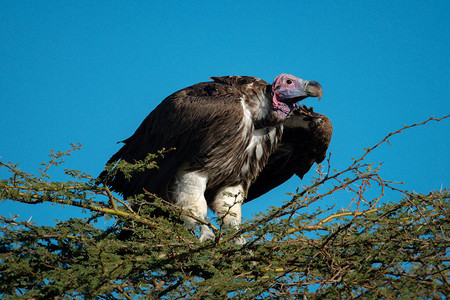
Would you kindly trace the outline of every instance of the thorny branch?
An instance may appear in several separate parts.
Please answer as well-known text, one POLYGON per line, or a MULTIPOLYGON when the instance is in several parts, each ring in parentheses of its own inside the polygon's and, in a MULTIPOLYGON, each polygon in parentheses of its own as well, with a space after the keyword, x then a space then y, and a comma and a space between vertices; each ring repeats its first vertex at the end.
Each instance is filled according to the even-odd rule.
POLYGON ((446 115, 446 116, 439 118, 430 117, 430 118, 420 123, 416 123, 411 125, 405 125, 401 128, 396 131, 390 133, 386 136, 379 142, 375 145, 373 147, 366 149, 365 153, 362 156, 356 160, 354 162, 349 168, 356 166, 360 161, 364 160, 364 159, 367 155, 378 147, 382 144, 389 141, 387 140, 394 135, 399 134, 404 130, 419 126, 424 125, 431 121, 434 121, 439 122, 445 119, 450 117, 450 115, 446 115))
MULTIPOLYGON (((413 203, 419 196, 422 202, 435 204, 437 214, 450 216, 435 203, 434 195, 418 196, 395 187, 399 182, 384 180, 378 174, 379 165, 361 162, 373 151, 384 143, 389 143, 389 138, 407 129, 426 124, 432 121, 440 122, 450 116, 436 119, 432 117, 423 122, 405 126, 389 134, 372 147, 367 149, 343 171, 331 171, 331 153, 326 160, 327 167, 318 169, 318 179, 292 197, 291 201, 235 231, 223 231, 210 222, 199 217, 145 191, 146 199, 153 199, 175 214, 187 216, 223 235, 223 239, 200 244, 188 238, 183 238, 171 228, 161 226, 155 219, 141 215, 132 204, 113 195, 107 186, 97 186, 91 183, 95 180, 87 175, 80 176, 90 183, 47 183, 43 180, 50 167, 59 164, 58 160, 81 146, 75 146, 64 153, 57 153, 42 172, 40 178, 29 177, 11 164, 0 163, 14 175, 9 183, 0 182, 0 190, 4 198, 32 204, 44 202, 50 202, 73 206, 141 224, 153 231, 164 233, 168 237, 179 236, 179 244, 166 243, 163 239, 149 247, 146 242, 140 242, 160 256, 143 267, 146 278, 151 278, 149 291, 153 288, 155 295, 169 294, 178 289, 188 288, 185 295, 194 290, 196 280, 200 277, 205 280, 222 272, 216 270, 217 264, 231 264, 238 254, 241 266, 231 266, 234 273, 227 275, 228 281, 217 280, 198 292, 197 296, 215 289, 225 289, 235 281, 241 280, 251 284, 258 281, 266 287, 261 293, 265 292, 282 297, 289 291, 290 295, 305 295, 301 287, 318 286, 311 295, 321 297, 326 287, 332 285, 336 288, 352 290, 352 285, 364 287, 359 296, 376 289, 380 286, 373 282, 359 282, 353 274, 375 264, 383 265, 377 276, 389 275, 393 282, 407 276, 412 280, 421 280, 420 271, 407 274, 395 265, 397 261, 420 265, 425 257, 434 259, 437 263, 448 262, 448 251, 443 257, 431 252, 425 256, 417 256, 419 252, 434 248, 436 241, 417 238, 416 244, 405 245, 405 230, 411 223, 400 223, 387 233, 386 241, 373 248, 373 252, 354 260, 351 251, 358 251, 359 244, 348 236, 359 237, 365 245, 371 245, 376 237, 367 234, 365 227, 358 227, 358 220, 369 217, 387 220, 402 209, 415 209, 419 225, 416 229, 418 236, 440 236, 440 246, 450 243, 444 229, 439 232, 427 231, 427 220, 433 216, 413 203), (322 218, 329 210, 323 210, 316 214, 310 223, 282 223, 282 217, 288 216, 293 219, 299 210, 318 200, 331 195, 340 190, 350 191, 354 195, 347 208, 322 218), (383 214, 379 213, 379 201, 388 188, 411 198, 411 208, 407 204, 395 205, 383 214), (278 237, 270 236, 271 232, 261 236, 257 229, 272 222, 285 226, 278 237), (303 236, 304 232, 316 232, 321 230, 328 231, 328 235, 322 239, 310 239, 303 236), (378 185, 381 191, 377 196, 371 199, 365 196, 372 182, 378 185), (228 242, 247 234, 250 238, 248 243, 240 248, 228 242), (354 217, 342 226, 332 220, 354 217), (205 251, 210 251, 212 257, 202 261, 205 251), (327 191, 318 191, 326 183, 331 184, 327 191), (385 259, 386 251, 394 251, 395 255, 385 259), (161 273, 149 274, 161 268, 165 270, 161 273), (184 278, 192 279, 188 284, 184 278), (353 204, 355 211, 349 211, 353 204), (339 225, 330 230, 335 223, 339 225), (253 235, 259 239, 252 240, 253 235)), ((120 279, 114 282, 114 291, 127 299, 132 299, 134 295, 130 290, 148 291, 128 279, 120 279)), ((435 267, 430 276, 438 277, 448 288, 449 267, 435 267)), ((12 226, 23 226, 32 230, 31 222, 10 222, 2 217, 3 223, 12 226)), ((156 255, 153 253, 143 253, 137 259, 131 270, 139 268, 137 263, 156 255)), ((124 259, 119 264, 115 264, 110 274, 121 271, 124 259)), ((77 235, 65 234, 64 238, 75 242, 80 240, 77 235)), ((56 233, 41 235, 43 239, 59 238, 56 233)), ((433 219, 441 228, 445 228, 445 220, 433 219)), ((80 178, 77 171, 68 171, 69 175, 80 178)), ((146 204, 152 205, 149 200, 146 204)))
POLYGON ((64 161, 62 159, 59 163, 57 160, 61 158, 66 156, 70 156, 71 152, 81 149, 82 145, 81 143, 77 144, 71 144, 72 148, 71 148, 64 152, 57 152, 56 154, 52 151, 50 156, 54 158, 49 162, 44 164, 46 167, 45 169, 41 171, 41 175, 38 179, 38 181, 41 181, 46 175, 46 173, 49 169, 51 167, 54 165, 58 165, 64 161))
MULTIPOLYGON (((439 122, 449 117, 449 115, 437 119, 432 117, 422 122, 404 126, 396 131, 390 133, 372 147, 366 149, 362 156, 357 159, 345 170, 330 175, 331 165, 331 152, 327 159, 327 172, 323 174, 319 168, 319 178, 322 178, 295 195, 293 199, 267 216, 239 230, 232 235, 223 239, 218 243, 224 243, 254 229, 260 225, 295 211, 340 190, 346 189, 356 194, 347 208, 348 209, 354 201, 358 202, 356 212, 338 213, 327 218, 315 225, 298 228, 300 230, 310 228, 319 228, 326 222, 340 216, 349 215, 355 216, 374 211, 375 206, 383 195, 385 187, 404 193, 408 193, 395 187, 391 183, 401 183, 383 180, 377 173, 379 166, 373 169, 373 164, 359 164, 366 156, 393 136, 407 129, 427 124, 431 121, 439 122), (371 181, 376 182, 381 188, 381 194, 371 203, 363 197, 367 184, 371 181), (315 189, 330 181, 338 182, 329 191, 312 197, 308 197, 315 189), (359 212, 361 200, 370 206, 367 211, 359 212), (341 180, 343 176, 352 173, 358 174, 352 179, 341 180), (351 186, 358 181, 362 181, 361 185, 356 185, 357 191, 351 186)), ((121 217, 126 217, 147 225, 151 225, 145 218, 141 217, 124 201, 114 196, 107 186, 99 187, 90 185, 82 187, 70 185, 62 187, 51 187, 39 188, 16 185, 0 185, 4 189, 16 190, 25 199, 30 197, 36 201, 18 200, 27 203, 38 203, 42 201, 48 201, 71 205, 121 217), (72 191, 89 190, 95 190, 97 195, 107 196, 110 205, 106 206, 104 202, 93 201, 88 204, 75 201, 69 201, 53 197, 48 198, 37 192, 48 192, 62 189, 72 191), (129 212, 124 212, 116 207, 116 202, 121 203, 129 212), (32 194, 21 192, 27 190, 32 191, 32 194)), ((207 225, 215 232, 219 231, 212 223, 161 199, 154 195, 144 191, 153 198, 157 198, 169 208, 194 219, 201 224, 207 225)), ((51 166, 58 164, 56 160, 68 155, 73 151, 80 149, 81 143, 64 152, 52 153, 53 159, 46 166, 37 181, 41 181, 48 170, 51 166)), ((11 165, 0 162, 1 166, 5 166, 13 171, 11 165)), ((289 229, 289 233, 297 230, 289 229)), ((89 175, 87 179, 93 179, 89 175)))
MULTIPOLYGON (((366 149, 362 156, 357 159, 346 169, 331 175, 331 153, 327 159, 327 172, 322 174, 319 168, 319 180, 318 180, 295 195, 293 199, 267 216, 239 230, 233 235, 223 239, 218 243, 224 243, 244 233, 252 230, 262 224, 283 216, 299 209, 340 190, 346 189, 355 193, 356 195, 347 208, 355 201, 357 202, 357 211, 348 215, 360 215, 368 212, 359 212, 361 200, 370 205, 368 211, 373 211, 378 201, 384 194, 384 187, 404 193, 408 193, 391 185, 396 182, 383 180, 377 173, 379 166, 373 169, 373 164, 359 164, 366 156, 393 136, 407 129, 427 124, 431 121, 439 122, 449 117, 449 115, 437 119, 432 117, 422 122, 404 126, 396 131, 390 133, 372 147, 366 149), (371 181, 376 182, 381 188, 381 194, 373 201, 366 200, 363 195, 367 184, 371 181), (317 188, 331 181, 335 181, 333 188, 326 192, 308 198, 317 188), (355 178, 345 180, 341 179, 344 175, 352 173, 356 174, 355 178), (356 185, 356 190, 352 185, 361 180, 361 185, 356 185)), ((36 201, 22 200, 22 202, 35 203, 47 201, 71 205, 121 217, 130 218, 144 224, 149 225, 145 218, 140 217, 126 202, 114 196, 107 186, 99 187, 90 185, 82 186, 67 185, 62 187, 40 187, 0 184, 0 188, 14 190, 26 199, 30 197, 36 201), (91 203, 83 203, 75 201, 68 201, 63 198, 51 197, 43 197, 46 193, 58 190, 63 189, 69 191, 79 192, 84 190, 89 191, 95 190, 97 196, 102 195, 108 197, 109 205, 105 205, 105 203, 91 200, 91 203), (116 207, 116 202, 121 203, 129 212, 125 212, 116 207), (23 192, 28 190, 34 193, 23 192), (38 192, 45 192, 39 195, 38 192)), ((208 226, 215 232, 219 230, 212 223, 178 207, 159 198, 159 200, 172 210, 177 210, 180 214, 188 216, 200 223, 208 226)), ((58 164, 58 160, 76 150, 80 149, 81 144, 76 145, 72 144, 72 148, 64 152, 52 153, 53 159, 47 164, 37 181, 41 181, 50 167, 58 164)), ((5 166, 13 171, 11 165, 0 162, 1 166, 5 166)), ((150 197, 158 197, 145 191, 150 197)), ((321 226, 323 222, 311 227, 321 226)), ((85 177, 92 180, 90 176, 85 177)), ((338 213, 336 217, 343 214, 338 213)), ((330 216, 330 220, 335 217, 330 216)))
MULTIPOLYGON (((306 207, 310 204, 316 201, 334 193, 339 190, 348 189, 350 185, 360 180, 367 181, 371 180, 377 183, 382 189, 382 194, 377 198, 379 199, 383 196, 385 187, 406 194, 409 192, 396 188, 390 184, 398 182, 387 181, 383 180, 378 174, 376 169, 370 169, 374 164, 358 164, 371 152, 384 143, 388 142, 389 138, 404 131, 404 130, 423 125, 433 121, 439 122, 450 117, 450 114, 440 118, 431 117, 423 122, 410 125, 405 125, 401 128, 395 131, 390 133, 379 142, 373 146, 366 149, 362 156, 357 159, 347 168, 330 176, 330 154, 327 160, 328 166, 328 171, 322 179, 317 181, 300 192, 295 195, 293 199, 270 214, 259 220, 254 222, 248 226, 244 227, 237 231, 234 235, 224 239, 220 242, 224 243, 230 241, 236 237, 241 235, 246 232, 253 230, 257 227, 274 219, 288 214, 290 209, 298 210, 301 207, 306 207), (335 180, 339 183, 334 185, 334 188, 322 194, 309 198, 308 195, 327 182, 335 180), (343 175, 356 172, 357 176, 350 180, 342 181, 340 179, 343 175)), ((369 210, 374 210, 373 206, 377 204, 377 200, 375 203, 370 205, 369 210)))

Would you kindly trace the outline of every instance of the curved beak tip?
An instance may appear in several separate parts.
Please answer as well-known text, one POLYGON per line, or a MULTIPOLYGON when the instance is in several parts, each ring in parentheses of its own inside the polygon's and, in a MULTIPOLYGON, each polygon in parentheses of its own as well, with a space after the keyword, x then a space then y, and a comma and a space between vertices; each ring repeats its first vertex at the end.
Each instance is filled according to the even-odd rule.
POLYGON ((313 97, 318 97, 319 101, 320 101, 321 97, 322 99, 323 91, 321 86, 318 82, 314 81, 309 81, 306 87, 306 90, 309 95, 313 97))

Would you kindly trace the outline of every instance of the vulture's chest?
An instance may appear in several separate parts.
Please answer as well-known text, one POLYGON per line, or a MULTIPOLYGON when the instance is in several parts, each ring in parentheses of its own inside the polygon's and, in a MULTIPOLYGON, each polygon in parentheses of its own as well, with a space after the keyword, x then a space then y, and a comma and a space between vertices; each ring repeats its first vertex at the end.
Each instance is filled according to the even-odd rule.
POLYGON ((245 120, 247 127, 244 133, 247 146, 243 152, 241 169, 239 170, 242 180, 248 184, 254 181, 266 164, 270 155, 275 151, 283 132, 283 125, 281 124, 264 126, 266 127, 256 128, 251 120, 245 120))

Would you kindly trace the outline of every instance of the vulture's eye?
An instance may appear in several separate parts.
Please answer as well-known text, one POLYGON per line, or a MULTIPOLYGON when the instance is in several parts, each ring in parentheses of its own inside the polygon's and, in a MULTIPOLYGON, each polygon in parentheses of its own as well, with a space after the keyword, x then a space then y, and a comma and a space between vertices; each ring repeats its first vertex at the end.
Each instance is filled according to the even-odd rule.
POLYGON ((290 79, 287 79, 286 82, 287 84, 291 84, 294 82, 290 79))

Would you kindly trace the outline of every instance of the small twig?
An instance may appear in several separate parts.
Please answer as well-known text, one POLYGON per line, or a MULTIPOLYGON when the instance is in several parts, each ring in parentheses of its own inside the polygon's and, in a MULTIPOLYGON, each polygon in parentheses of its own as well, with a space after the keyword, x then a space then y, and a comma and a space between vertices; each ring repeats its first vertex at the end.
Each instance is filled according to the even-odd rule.
POLYGON ((433 117, 431 117, 425 121, 421 122, 422 123, 417 123, 410 125, 405 125, 401 128, 396 131, 390 133, 386 136, 379 142, 372 147, 367 149, 366 150, 364 154, 358 159, 354 161, 354 163, 349 167, 351 167, 355 166, 358 162, 362 161, 367 155, 382 144, 388 141, 389 138, 394 135, 398 134, 407 129, 412 128, 418 126, 424 125, 431 121, 435 121, 439 122, 449 117, 450 117, 450 114, 445 116, 437 119, 433 117))
POLYGON ((106 185, 108 184, 104 184, 104 187, 107 194, 112 207, 115 210, 117 210, 116 204, 114 200, 114 197, 111 192, 108 186, 106 185))
POLYGON ((63 153, 59 153, 55 155, 53 159, 47 164, 46 168, 42 171, 41 175, 38 179, 38 181, 41 181, 43 177, 44 177, 46 173, 53 164, 55 164, 56 160, 60 158, 61 157, 69 155, 69 153, 73 151, 78 150, 82 147, 82 144, 78 144, 78 145, 71 144, 72 148, 70 149, 69 149, 63 153))
POLYGON ((129 296, 126 292, 119 284, 116 288, 119 292, 123 294, 127 299, 131 300, 133 299, 130 295, 129 296))
POLYGON ((359 216, 378 211, 379 210, 376 208, 361 212, 343 212, 334 214, 327 217, 323 219, 316 224, 314 225, 305 226, 294 228, 292 228, 286 231, 287 234, 290 234, 304 230, 315 230, 322 229, 324 224, 329 222, 336 218, 348 216, 355 216, 353 217, 359 216))

